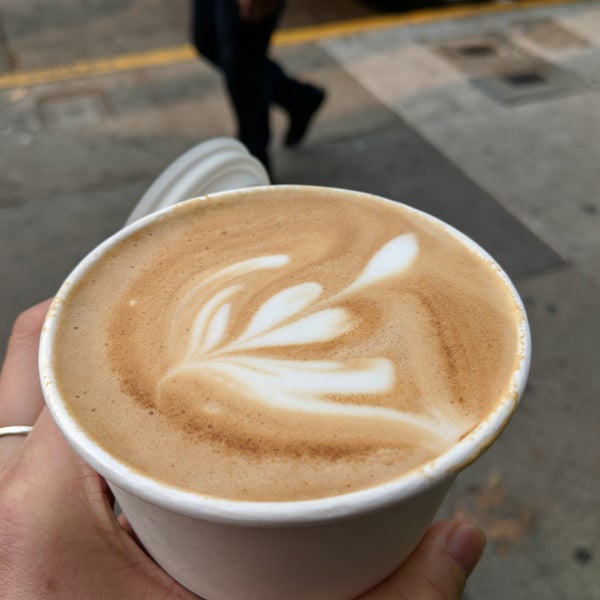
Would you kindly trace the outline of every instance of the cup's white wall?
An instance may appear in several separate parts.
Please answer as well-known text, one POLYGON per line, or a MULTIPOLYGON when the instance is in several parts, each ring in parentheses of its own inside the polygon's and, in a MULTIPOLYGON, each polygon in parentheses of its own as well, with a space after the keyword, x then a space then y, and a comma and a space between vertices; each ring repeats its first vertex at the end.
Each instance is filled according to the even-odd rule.
POLYGON ((388 576, 410 553, 424 534, 454 480, 453 475, 418 494, 394 505, 366 513, 322 523, 290 526, 256 526, 211 521, 179 514, 142 499, 109 482, 117 500, 145 548, 164 569, 186 587, 207 600, 351 600, 388 576))

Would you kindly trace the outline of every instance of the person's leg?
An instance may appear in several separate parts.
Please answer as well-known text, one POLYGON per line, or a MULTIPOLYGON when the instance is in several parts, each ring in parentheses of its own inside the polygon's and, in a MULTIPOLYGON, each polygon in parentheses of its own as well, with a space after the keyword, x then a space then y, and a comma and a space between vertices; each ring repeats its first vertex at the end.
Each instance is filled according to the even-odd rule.
POLYGON ((190 13, 190 25, 191 41, 199 53, 201 55, 220 68, 218 44, 217 43, 217 32, 215 18, 215 0, 191 0, 190 13))
POLYGON ((270 102, 278 105, 288 112, 289 118, 289 126, 285 138, 286 145, 291 146, 297 145, 303 138, 311 120, 325 99, 325 91, 321 88, 308 83, 299 81, 287 75, 281 67, 273 60, 267 58, 266 70, 270 102))
POLYGON ((257 23, 252 23, 241 20, 239 14, 239 8, 235 0, 220 0, 216 6, 217 39, 220 53, 219 60, 224 73, 229 94, 236 115, 239 138, 253 154, 269 168, 268 147, 270 134, 269 125, 269 86, 267 72, 267 52, 271 36, 277 22, 278 14, 257 23))
POLYGON ((229 94, 235 113, 239 138, 248 148, 250 152, 261 160, 269 170, 268 147, 270 135, 269 120, 269 107, 272 102, 288 111, 290 124, 285 140, 287 145, 295 145, 301 141, 312 118, 326 96, 323 90, 312 85, 300 82, 288 76, 276 62, 267 57, 270 40, 283 6, 282 0, 279 11, 270 18, 258 23, 241 21, 236 0, 192 0, 192 41, 200 53, 223 71, 229 94))

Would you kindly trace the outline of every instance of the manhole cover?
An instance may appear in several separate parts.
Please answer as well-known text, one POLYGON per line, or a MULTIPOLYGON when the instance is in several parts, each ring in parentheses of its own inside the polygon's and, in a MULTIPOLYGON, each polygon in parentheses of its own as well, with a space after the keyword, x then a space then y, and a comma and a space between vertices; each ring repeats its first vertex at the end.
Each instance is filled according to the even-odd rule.
POLYGON ((448 41, 434 47, 434 51, 442 56, 468 75, 482 75, 520 71, 532 70, 539 60, 523 50, 513 45, 506 39, 498 34, 490 34, 485 36, 476 36, 448 41))
POLYGON ((500 78, 510 85, 520 87, 536 85, 543 85, 547 83, 546 79, 537 73, 517 73, 511 74, 504 75, 500 78))
POLYGON ((587 91, 586 86, 573 74, 548 63, 539 63, 534 70, 518 71, 474 78, 472 82, 477 88, 498 102, 505 104, 520 104, 545 100, 580 92, 587 91))
POLYGON ((100 93, 96 92, 85 92, 75 94, 47 97, 40 100, 40 108, 44 122, 48 128, 68 128, 95 125, 105 120, 108 116, 108 111, 100 93))

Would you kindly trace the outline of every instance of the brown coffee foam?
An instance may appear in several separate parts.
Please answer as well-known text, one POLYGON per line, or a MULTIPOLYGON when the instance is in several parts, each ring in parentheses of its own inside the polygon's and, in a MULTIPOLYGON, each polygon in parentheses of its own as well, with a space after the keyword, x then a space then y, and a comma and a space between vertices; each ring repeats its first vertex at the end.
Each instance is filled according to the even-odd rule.
MULTIPOLYGON (((493 266, 460 244, 439 226, 398 206, 337 192, 296 191, 283 197, 276 188, 259 196, 241 193, 233 202, 210 201, 185 205, 121 243, 73 288, 57 330, 55 367, 70 411, 97 442, 130 466, 171 485, 218 497, 254 500, 288 500, 325 496, 355 490, 392 479, 434 457, 447 447, 418 428, 371 417, 332 417, 269 409, 256 398, 247 397, 248 390, 223 376, 180 376, 165 380, 163 375, 182 354, 178 335, 169 341, 174 302, 189 292, 193 277, 205 276, 232 262, 269 254, 290 253, 292 267, 260 271, 237 280, 253 284, 234 298, 228 340, 237 338, 262 302, 282 288, 312 280, 322 284, 325 297, 342 291, 383 243, 402 233, 416 232, 420 251, 413 267, 402 275, 337 302, 351 315, 353 328, 338 340, 300 347, 260 348, 253 355, 296 360, 336 359, 349 361, 367 356, 390 356, 398 373, 393 390, 387 394, 327 397, 335 402, 393 408, 438 419, 440 411, 459 428, 450 445, 488 415, 507 392, 518 358, 517 308, 507 286, 493 266), (211 413, 198 408, 204 402, 212 404, 211 413)), ((181 333, 190 323, 181 323, 181 333)))

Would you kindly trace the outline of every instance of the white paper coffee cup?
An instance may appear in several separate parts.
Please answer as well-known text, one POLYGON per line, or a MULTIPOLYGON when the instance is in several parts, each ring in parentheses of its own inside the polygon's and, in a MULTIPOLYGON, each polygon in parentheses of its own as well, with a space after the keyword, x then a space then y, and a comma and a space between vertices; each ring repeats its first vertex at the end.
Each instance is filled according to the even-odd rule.
MULTIPOLYGON (((522 313, 520 325, 520 363, 513 376, 511 390, 488 417, 449 450, 437 458, 391 482, 344 495, 312 500, 281 502, 256 502, 221 500, 168 487, 129 468, 93 441, 70 415, 61 396, 52 367, 55 329, 70 290, 95 262, 122 240, 145 227, 171 208, 167 208, 134 222, 105 241, 82 261, 62 286, 46 320, 40 348, 40 373, 47 405, 62 432, 78 454, 105 478, 144 547, 163 568, 186 587, 208 600, 348 600, 367 590, 390 574, 412 551, 428 527, 457 474, 486 450, 506 425, 515 409, 526 382, 531 352, 530 333, 524 308, 516 290, 499 266, 498 271, 508 284, 522 313)), ((448 225, 442 224, 444 228, 471 249, 489 261, 494 260, 474 242, 448 225)), ((278 186, 282 194, 292 193, 298 186, 278 186)))

